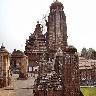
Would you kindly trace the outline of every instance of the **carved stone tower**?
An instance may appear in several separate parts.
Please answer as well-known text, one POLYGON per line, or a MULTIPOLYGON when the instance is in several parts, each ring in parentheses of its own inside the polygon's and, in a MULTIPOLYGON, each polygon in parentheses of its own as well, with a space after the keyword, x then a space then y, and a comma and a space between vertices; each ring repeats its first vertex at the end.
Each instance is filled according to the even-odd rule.
POLYGON ((34 96, 83 96, 82 92, 80 92, 79 73, 79 65, 78 60, 77 49, 76 48, 72 46, 68 46, 67 43, 67 32, 66 17, 64 13, 63 8, 64 8, 62 3, 61 3, 56 0, 55 2, 51 4, 50 8, 50 12, 48 18, 48 23, 46 19, 46 23, 47 27, 46 37, 46 41, 47 53, 52 63, 53 68, 54 69, 48 72, 49 71, 45 71, 51 68, 48 68, 49 63, 47 62, 43 64, 41 64, 46 66, 43 68, 39 62, 39 67, 42 72, 42 67, 44 71, 43 70, 42 75, 40 74, 41 77, 38 77, 38 79, 36 83, 34 92, 34 96))
POLYGON ((26 56, 27 54, 29 61, 28 59, 29 63, 29 66, 34 66, 38 65, 39 62, 43 55, 43 54, 47 52, 46 47, 46 45, 45 40, 46 42, 44 34, 42 32, 42 28, 41 24, 38 23, 40 22, 37 22, 35 30, 33 33, 33 34, 30 35, 28 40, 26 40, 25 52, 24 52, 26 56))
POLYGON ((57 50, 59 45, 64 52, 66 45, 67 47, 67 28, 66 21, 66 17, 64 13, 63 8, 64 8, 62 3, 57 1, 57 0, 55 2, 51 4, 50 8, 50 12, 48 17, 47 28, 47 37, 46 35, 47 41, 48 50, 51 54, 49 55, 52 55, 52 58, 54 54, 57 50))

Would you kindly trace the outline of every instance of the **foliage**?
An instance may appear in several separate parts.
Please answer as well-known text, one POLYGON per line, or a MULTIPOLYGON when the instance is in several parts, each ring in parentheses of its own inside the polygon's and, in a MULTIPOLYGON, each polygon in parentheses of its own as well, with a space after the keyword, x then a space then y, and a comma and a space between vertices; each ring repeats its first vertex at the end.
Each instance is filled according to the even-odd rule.
POLYGON ((87 49, 84 47, 81 52, 81 56, 86 58, 87 56, 87 49))
POLYGON ((80 89, 82 92, 84 96, 96 96, 96 87, 85 87, 80 89))
POLYGON ((93 51, 96 51, 92 48, 89 48, 87 52, 87 57, 88 59, 92 59, 92 55, 93 51))
POLYGON ((84 47, 81 52, 81 56, 87 59, 96 59, 96 51, 92 48, 87 49, 84 47))
POLYGON ((96 60, 96 51, 93 51, 92 54, 92 59, 96 60))

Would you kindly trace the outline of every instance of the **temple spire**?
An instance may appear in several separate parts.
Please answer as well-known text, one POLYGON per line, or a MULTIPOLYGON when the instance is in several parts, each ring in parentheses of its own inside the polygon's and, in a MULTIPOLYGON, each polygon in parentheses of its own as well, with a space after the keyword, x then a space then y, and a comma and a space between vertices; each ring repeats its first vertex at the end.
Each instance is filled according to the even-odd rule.
POLYGON ((53 0, 53 2, 58 2, 58 0, 53 0))
POLYGON ((5 48, 3 43, 2 42, 1 48, 5 48))

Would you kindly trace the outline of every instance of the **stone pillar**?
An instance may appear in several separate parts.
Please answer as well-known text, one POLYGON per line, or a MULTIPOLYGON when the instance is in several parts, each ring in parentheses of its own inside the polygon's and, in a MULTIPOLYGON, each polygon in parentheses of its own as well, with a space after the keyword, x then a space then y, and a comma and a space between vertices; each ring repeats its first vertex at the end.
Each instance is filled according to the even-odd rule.
POLYGON ((54 64, 55 70, 59 77, 62 73, 60 72, 62 72, 63 60, 63 52, 60 47, 59 47, 55 55, 55 66, 54 64))
POLYGON ((21 57, 20 69, 19 76, 19 78, 23 79, 27 79, 28 77, 28 58, 25 54, 22 59, 21 57))
POLYGON ((0 72, 1 70, 0 75, 0 87, 5 87, 9 85, 11 80, 10 77, 10 56, 8 52, 3 45, 2 45, 0 49, 0 72))
POLYGON ((80 78, 79 80, 80 76, 79 71, 79 66, 78 59, 79 61, 78 57, 77 53, 76 55, 77 49, 72 46, 68 46, 66 49, 66 53, 64 59, 64 73, 63 71, 64 79, 63 83, 64 85, 64 96, 79 96, 80 92, 80 78))

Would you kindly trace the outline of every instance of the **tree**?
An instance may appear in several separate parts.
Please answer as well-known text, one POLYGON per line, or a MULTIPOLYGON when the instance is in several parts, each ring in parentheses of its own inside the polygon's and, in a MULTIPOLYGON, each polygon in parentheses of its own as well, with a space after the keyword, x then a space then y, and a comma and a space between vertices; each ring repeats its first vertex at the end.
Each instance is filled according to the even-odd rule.
POLYGON ((87 49, 84 47, 81 52, 81 56, 87 59, 91 59, 95 58, 95 53, 96 51, 92 48, 87 49))
POLYGON ((93 51, 91 57, 92 59, 96 60, 96 51, 93 51))
POLYGON ((92 59, 92 54, 95 50, 93 48, 89 48, 87 52, 87 57, 88 59, 92 59))
POLYGON ((81 52, 81 56, 86 58, 87 56, 87 49, 84 47, 81 52))

